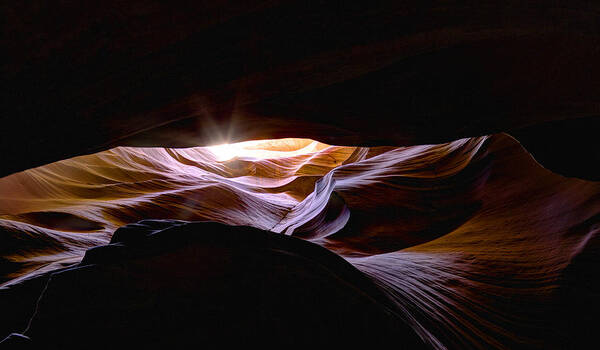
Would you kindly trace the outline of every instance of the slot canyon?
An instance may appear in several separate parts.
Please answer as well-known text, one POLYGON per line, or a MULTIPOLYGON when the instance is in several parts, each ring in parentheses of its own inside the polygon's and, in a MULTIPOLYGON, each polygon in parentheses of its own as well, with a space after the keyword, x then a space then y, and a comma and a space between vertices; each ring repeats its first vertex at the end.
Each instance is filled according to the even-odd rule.
POLYGON ((0 348, 62 348, 136 346, 140 348, 254 346, 318 346, 418 349, 593 349, 600 304, 600 102, 600 4, 592 1, 391 1, 375 2, 229 1, 222 0, 190 2, 128 1, 85 2, 35 1, 2 4, 3 104, 0 127, 0 348))

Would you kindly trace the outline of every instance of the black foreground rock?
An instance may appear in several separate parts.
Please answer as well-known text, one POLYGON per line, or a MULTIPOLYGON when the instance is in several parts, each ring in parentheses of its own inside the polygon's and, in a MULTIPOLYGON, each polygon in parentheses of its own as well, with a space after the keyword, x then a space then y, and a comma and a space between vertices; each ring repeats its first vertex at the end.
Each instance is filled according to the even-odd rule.
POLYGON ((393 341, 401 347, 411 349, 425 347, 419 338, 388 305, 384 296, 364 275, 334 253, 307 241, 246 227, 233 227, 215 223, 189 223, 178 221, 146 220, 115 231, 111 244, 89 250, 79 266, 52 274, 28 329, 24 333, 30 340, 13 335, 6 343, 34 346, 73 347, 88 343, 110 346, 125 342, 155 348, 170 346, 221 344, 267 344, 271 345, 324 344, 385 344, 393 341))

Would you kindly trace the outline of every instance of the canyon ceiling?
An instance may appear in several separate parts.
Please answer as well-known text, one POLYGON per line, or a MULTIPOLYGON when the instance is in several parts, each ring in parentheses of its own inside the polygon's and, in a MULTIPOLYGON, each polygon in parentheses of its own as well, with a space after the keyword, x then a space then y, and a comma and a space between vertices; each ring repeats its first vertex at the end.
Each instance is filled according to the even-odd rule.
POLYGON ((336 145, 406 145, 444 142, 503 131, 514 131, 545 159, 559 166, 562 159, 569 175, 592 176, 593 169, 572 161, 572 154, 579 154, 588 164, 598 160, 596 132, 600 110, 600 44, 597 3, 585 1, 413 1, 361 2, 341 5, 328 2, 278 1, 249 2, 223 1, 168 3, 139 1, 84 3, 33 2, 3 5, 3 78, 5 89, 0 146, 10 161, 3 164, 1 176, 79 154, 92 153, 119 145, 185 147, 262 138, 305 137, 336 145), (570 128, 560 124, 560 120, 577 119, 570 128))

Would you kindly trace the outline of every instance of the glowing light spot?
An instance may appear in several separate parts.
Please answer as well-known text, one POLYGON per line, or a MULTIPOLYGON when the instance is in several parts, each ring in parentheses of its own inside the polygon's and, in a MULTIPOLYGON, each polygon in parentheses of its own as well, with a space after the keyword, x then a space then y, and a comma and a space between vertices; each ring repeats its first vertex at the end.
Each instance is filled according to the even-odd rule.
POLYGON ((317 152, 330 146, 313 140, 297 138, 287 138, 285 139, 263 140, 250 141, 228 144, 223 144, 207 147, 208 150, 212 152, 218 161, 226 161, 238 158, 265 159, 287 157, 317 152))

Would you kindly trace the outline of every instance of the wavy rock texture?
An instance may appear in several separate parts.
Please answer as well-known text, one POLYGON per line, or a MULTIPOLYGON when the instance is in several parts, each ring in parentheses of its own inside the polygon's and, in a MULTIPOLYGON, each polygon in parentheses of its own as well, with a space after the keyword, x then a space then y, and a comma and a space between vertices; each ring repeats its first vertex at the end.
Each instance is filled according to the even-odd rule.
POLYGON ((503 133, 491 136, 463 139, 444 144, 403 147, 337 147, 298 138, 252 144, 244 157, 221 161, 209 148, 170 149, 121 147, 91 155, 73 158, 0 178, 0 198, 3 288, 12 288, 22 281, 80 261, 87 249, 109 243, 113 232, 120 226, 149 218, 194 221, 214 221, 230 225, 247 226, 301 238, 332 250, 373 280, 400 316, 433 349, 494 348, 560 348, 585 340, 585 317, 573 321, 584 330, 565 320, 572 308, 588 305, 592 320, 597 312, 593 296, 600 290, 589 276, 598 266, 596 235, 600 229, 600 184, 557 175, 541 167, 513 138, 503 133))

